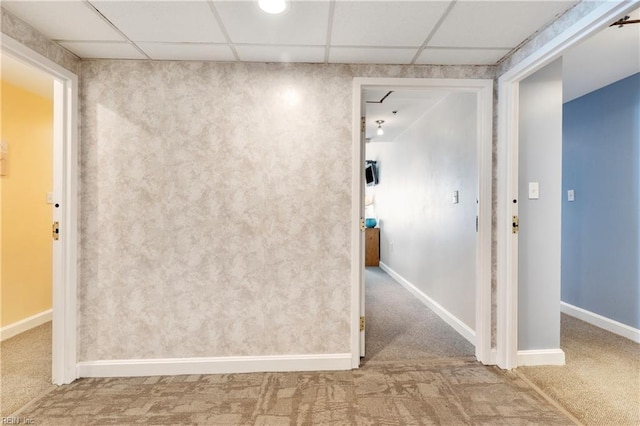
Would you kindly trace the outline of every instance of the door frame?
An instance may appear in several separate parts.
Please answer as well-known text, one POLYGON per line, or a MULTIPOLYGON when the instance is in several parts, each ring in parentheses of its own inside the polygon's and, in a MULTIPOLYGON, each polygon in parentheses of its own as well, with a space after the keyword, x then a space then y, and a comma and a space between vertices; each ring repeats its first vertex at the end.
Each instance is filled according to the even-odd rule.
POLYGON ((475 93, 477 97, 477 115, 478 213, 479 219, 476 246, 476 302, 475 325, 475 353, 478 360, 486 365, 495 363, 491 348, 491 247, 492 185, 493 80, 485 79, 442 79, 420 78, 357 78, 353 79, 352 91, 353 95, 352 138, 352 207, 351 324, 351 340, 352 368, 358 368, 360 364, 361 344, 360 319, 361 309, 364 305, 364 233, 361 228, 361 221, 364 202, 364 142, 361 137, 362 97, 362 89, 383 87, 391 90, 415 90, 435 89, 475 93))
POLYGON ((497 290, 496 361, 499 368, 512 369, 518 367, 518 235, 512 233, 512 216, 518 216, 518 204, 511 201, 518 200, 518 166, 519 92, 519 83, 529 76, 561 56, 566 50, 605 28, 620 16, 639 7, 640 1, 617 0, 605 2, 565 30, 541 48, 534 52, 498 78, 497 185, 498 204, 497 209, 497 290))
POLYGON ((52 382, 57 385, 70 383, 77 378, 77 333, 76 329, 77 299, 78 221, 78 77, 73 73, 4 34, 0 34, 0 49, 2 53, 45 73, 53 78, 53 191, 54 203, 59 204, 58 208, 53 207, 53 221, 59 222, 59 240, 53 241, 52 282, 52 382))

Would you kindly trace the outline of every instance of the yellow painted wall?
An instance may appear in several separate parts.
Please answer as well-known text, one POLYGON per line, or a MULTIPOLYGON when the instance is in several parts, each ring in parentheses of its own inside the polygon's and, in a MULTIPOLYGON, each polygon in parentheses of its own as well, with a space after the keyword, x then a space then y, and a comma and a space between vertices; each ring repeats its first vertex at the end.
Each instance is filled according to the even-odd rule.
POLYGON ((5 162, 6 174, 0 177, 1 221, 0 318, 0 326, 5 326, 52 308, 52 241, 51 236, 52 206, 46 203, 46 193, 52 191, 53 119, 53 102, 49 100, 3 81, 1 88, 1 139, 8 144, 8 156, 5 162))

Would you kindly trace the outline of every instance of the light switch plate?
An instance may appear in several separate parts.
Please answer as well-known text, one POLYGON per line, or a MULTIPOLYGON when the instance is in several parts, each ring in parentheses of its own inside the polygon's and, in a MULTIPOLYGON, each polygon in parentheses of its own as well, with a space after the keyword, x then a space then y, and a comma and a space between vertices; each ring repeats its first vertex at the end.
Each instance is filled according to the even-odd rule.
POLYGON ((453 191, 452 196, 452 200, 453 204, 458 204, 459 202, 459 191, 455 190, 457 191, 453 191))
POLYGON ((575 193, 573 189, 571 189, 567 191, 567 200, 570 201, 574 201, 575 199, 575 193))
POLYGON ((531 199, 539 199, 539 183, 537 182, 529 182, 528 193, 528 198, 531 199))

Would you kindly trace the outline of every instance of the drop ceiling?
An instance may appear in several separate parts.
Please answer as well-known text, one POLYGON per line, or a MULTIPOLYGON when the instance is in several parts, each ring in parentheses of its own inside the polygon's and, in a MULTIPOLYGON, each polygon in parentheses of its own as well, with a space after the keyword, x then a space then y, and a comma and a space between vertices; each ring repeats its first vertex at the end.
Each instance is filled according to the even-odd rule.
POLYGON ((103 1, 20 1, 2 0, 2 7, 81 58, 282 62, 339 63, 481 65, 493 64, 546 24, 570 8, 577 1, 441 1, 427 0, 395 1, 307 0, 289 1, 286 11, 279 15, 269 15, 258 9, 257 0, 213 1, 103 1))
MULTIPOLYGON (((627 25, 623 27, 607 27, 563 53, 563 99, 567 102, 632 75, 640 72, 640 25, 627 25)), ((437 106, 439 102, 447 96, 448 92, 434 89, 427 90, 391 91, 384 89, 364 90, 363 97, 365 101, 366 128, 365 135, 367 142, 393 142, 418 119, 437 106), (376 120, 384 120, 382 126, 384 135, 376 135, 377 126, 376 120)), ((640 19, 640 8, 628 14, 631 20, 640 19)))

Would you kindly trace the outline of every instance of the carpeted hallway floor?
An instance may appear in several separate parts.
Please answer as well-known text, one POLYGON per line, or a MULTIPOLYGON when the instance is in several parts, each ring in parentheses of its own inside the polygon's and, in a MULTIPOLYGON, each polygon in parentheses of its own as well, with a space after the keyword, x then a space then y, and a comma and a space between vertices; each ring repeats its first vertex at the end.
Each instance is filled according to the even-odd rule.
POLYGON ((366 341, 365 362, 446 357, 474 357, 475 348, 419 300, 401 286, 380 268, 366 268, 365 310, 366 314, 366 341))
POLYGON ((382 271, 375 268, 367 270, 368 315, 367 360, 361 369, 351 371, 235 374, 89 379, 80 379, 69 385, 56 388, 16 413, 19 419, 28 419, 39 425, 137 424, 260 425, 358 425, 460 424, 515 425, 525 424, 568 425, 572 422, 515 374, 479 364, 473 357, 473 347, 382 271))

